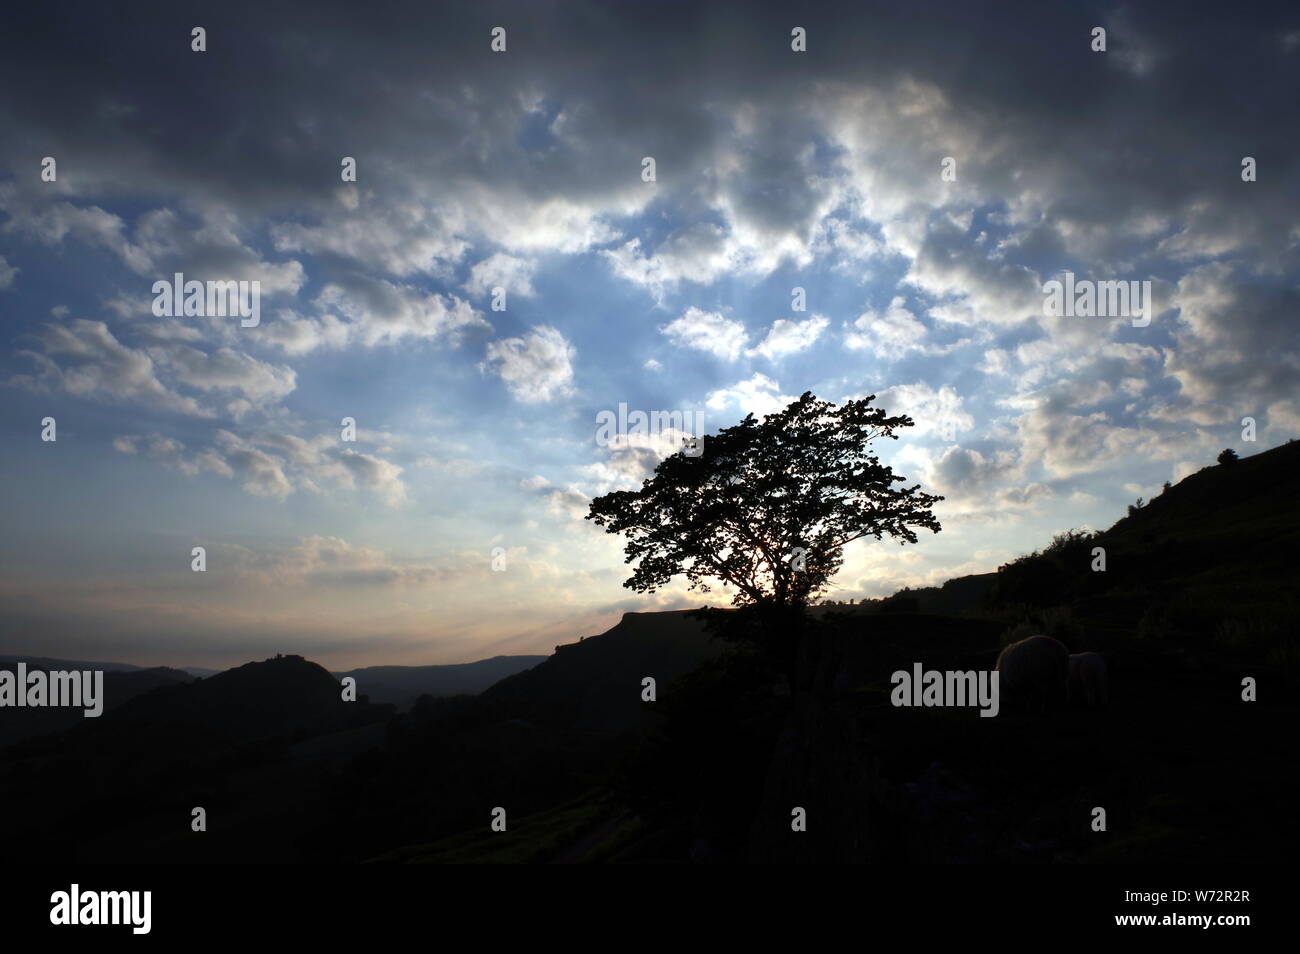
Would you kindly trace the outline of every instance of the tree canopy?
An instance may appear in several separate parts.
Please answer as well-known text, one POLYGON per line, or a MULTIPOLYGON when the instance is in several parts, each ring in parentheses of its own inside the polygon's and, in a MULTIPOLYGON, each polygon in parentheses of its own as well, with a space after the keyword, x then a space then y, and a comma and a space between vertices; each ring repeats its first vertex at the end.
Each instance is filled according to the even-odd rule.
POLYGON ((941 530, 930 508, 943 497, 922 493, 919 486, 896 487, 906 481, 870 452, 873 439, 898 439, 896 431, 915 424, 908 416, 891 416, 873 404, 875 394, 837 406, 806 392, 784 409, 757 420, 753 414, 707 438, 700 456, 678 453, 665 458, 638 491, 616 491, 594 499, 587 517, 609 532, 626 535, 625 561, 635 567, 625 586, 638 592, 653 592, 680 574, 702 593, 719 583, 732 587, 736 606, 798 608, 820 594, 843 563, 843 547, 859 538, 891 536, 915 544, 918 529, 941 530))

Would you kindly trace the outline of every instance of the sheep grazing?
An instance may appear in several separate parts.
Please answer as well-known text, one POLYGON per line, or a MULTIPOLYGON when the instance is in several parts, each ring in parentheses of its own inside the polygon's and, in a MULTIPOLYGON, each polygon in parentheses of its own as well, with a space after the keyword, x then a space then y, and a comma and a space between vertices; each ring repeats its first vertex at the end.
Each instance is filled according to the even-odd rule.
POLYGON ((1035 635, 1008 645, 1000 653, 995 668, 999 673, 999 691, 1011 703, 1021 708, 1038 711, 1049 709, 1066 700, 1067 680, 1070 669, 1070 656, 1067 648, 1060 641, 1044 635, 1035 635))
POLYGON ((1107 668, 1103 656, 1093 652, 1070 654, 1067 692, 1070 702, 1090 708, 1106 705, 1108 701, 1107 668))

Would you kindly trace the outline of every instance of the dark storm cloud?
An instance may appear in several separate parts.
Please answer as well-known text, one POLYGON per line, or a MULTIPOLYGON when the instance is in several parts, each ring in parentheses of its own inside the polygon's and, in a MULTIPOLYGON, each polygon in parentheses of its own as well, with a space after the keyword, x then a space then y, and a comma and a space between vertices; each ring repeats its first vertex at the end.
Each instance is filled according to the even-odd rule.
POLYGON ((149 5, 58 4, 10 9, 4 34, 0 118, 6 130, 3 159, 27 180, 41 155, 56 155, 69 188, 79 193, 206 197, 248 213, 328 208, 341 155, 357 156, 366 186, 403 188, 420 179, 427 197, 448 194, 472 180, 534 202, 553 195, 612 200, 627 190, 642 155, 657 155, 674 193, 687 195, 709 177, 717 145, 742 105, 753 104, 760 116, 736 198, 740 213, 769 228, 806 217, 809 199, 802 161, 809 93, 817 84, 887 86, 903 76, 942 90, 952 115, 977 123, 985 152, 961 157, 963 173, 995 195, 1047 188, 1043 208, 1079 242, 1111 247, 1110 225, 1144 212, 1171 218, 1145 227, 1191 228, 1184 240, 1225 233, 1248 245, 1279 240, 1295 225, 1275 186, 1242 191, 1236 169, 1245 148, 1261 162, 1261 184, 1288 182, 1288 197, 1296 198, 1295 97, 1300 52, 1284 42, 1300 18, 1265 4, 1225 13, 1220 5, 1183 4, 1135 8, 1079 4, 968 5, 828 4, 797 13, 775 4, 314 4, 307 8, 222 3, 149 5), (543 98, 565 114, 551 149, 509 149, 520 135, 525 104, 543 98), (809 30, 809 54, 789 55, 789 28, 797 23, 809 30), (1088 51, 1088 30, 1097 23, 1109 28, 1109 53, 1088 51), (496 24, 509 30, 509 52, 491 54, 487 32, 496 24), (208 53, 191 53, 187 36, 195 24, 208 29, 208 53))

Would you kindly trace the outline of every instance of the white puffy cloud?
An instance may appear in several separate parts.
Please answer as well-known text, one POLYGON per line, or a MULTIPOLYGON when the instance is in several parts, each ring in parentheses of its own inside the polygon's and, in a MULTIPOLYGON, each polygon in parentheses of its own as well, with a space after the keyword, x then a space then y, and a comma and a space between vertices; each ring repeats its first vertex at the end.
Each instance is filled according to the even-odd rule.
POLYGON ((458 342, 463 334, 470 329, 486 329, 490 327, 469 303, 455 296, 427 294, 412 286, 395 284, 384 280, 355 276, 326 284, 314 303, 321 315, 317 323, 305 329, 286 332, 296 347, 303 348, 307 342, 330 343, 342 337, 342 326, 346 326, 346 341, 359 343, 367 347, 397 344, 409 339, 458 342))
POLYGON ((682 315, 659 329, 675 345, 705 352, 725 361, 733 361, 739 358, 744 351, 747 339, 744 324, 715 312, 710 312, 691 306, 682 315))
POLYGON ((780 394, 780 387, 777 382, 761 373, 756 373, 748 379, 740 381, 729 387, 712 390, 707 396, 705 402, 707 407, 716 411, 739 411, 741 416, 751 413, 759 417, 781 410, 796 400, 795 396, 780 394))
POLYGON ((368 454, 355 451, 344 451, 337 457, 338 461, 354 480, 365 486, 376 490, 390 506, 396 506, 405 501, 405 486, 400 478, 402 468, 384 459, 368 454))
POLYGON ((537 294, 531 283, 536 270, 535 264, 530 261, 503 253, 497 253, 476 263, 470 270, 470 276, 464 287, 473 295, 488 296, 494 287, 502 287, 510 294, 532 296, 537 294))
POLYGON ((1212 263, 1193 269, 1179 280, 1172 302, 1179 310, 1175 347, 1165 351, 1164 372, 1179 381, 1182 396, 1193 405, 1217 409, 1225 420, 1236 414, 1242 395, 1250 395, 1249 403, 1285 399, 1300 390, 1300 338, 1295 331, 1295 316, 1300 308, 1300 294, 1293 288, 1260 287, 1242 279, 1227 263, 1212 263))
POLYGON ((197 225, 171 209, 161 208, 146 213, 140 217, 134 230, 134 251, 140 258, 138 271, 170 280, 172 271, 184 272, 186 280, 212 281, 217 280, 257 281, 263 298, 277 294, 295 295, 306 281, 304 267, 296 259, 280 263, 267 262, 240 237, 240 223, 231 212, 207 209, 199 216, 197 225))
POLYGON ((341 350, 353 339, 354 325, 332 314, 323 314, 317 317, 304 316, 293 310, 284 309, 271 321, 263 321, 256 331, 256 335, 291 356, 300 356, 321 348, 332 350, 341 350))
POLYGON ((536 475, 520 481, 520 487, 533 495, 545 500, 549 512, 572 521, 585 521, 585 517, 588 512, 591 498, 576 485, 571 484, 565 487, 558 487, 542 476, 536 475))
POLYGON ((517 399, 526 403, 545 403, 573 393, 573 360, 577 352, 558 329, 546 325, 534 327, 523 337, 503 339, 489 343, 484 368, 489 369, 498 375, 517 399))
POLYGON ((205 469, 228 478, 235 476, 233 471, 221 456, 211 451, 205 451, 191 456, 185 453, 185 445, 178 440, 154 433, 146 436, 127 435, 116 437, 113 441, 113 448, 123 454, 142 454, 193 477, 205 469))
POLYGON ((286 433, 264 432, 243 436, 218 428, 211 445, 191 453, 182 441, 158 434, 117 436, 112 443, 116 450, 125 454, 141 454, 192 477, 205 471, 241 481, 244 489, 254 496, 282 500, 298 488, 325 495, 329 488, 349 490, 365 487, 392 508, 406 501, 406 487, 401 478, 403 468, 378 455, 352 449, 340 449, 335 434, 325 434, 309 439, 286 433))
POLYGON ((899 385, 881 390, 877 395, 876 406, 882 407, 891 415, 905 414, 913 419, 915 426, 908 432, 920 436, 933 435, 943 437, 946 430, 951 429, 951 436, 960 440, 963 432, 971 430, 975 424, 973 416, 964 409, 964 402, 952 387, 944 385, 937 390, 924 381, 911 384, 899 385))
POLYGON ((122 345, 103 322, 75 319, 66 323, 47 323, 38 338, 42 351, 24 350, 17 352, 37 364, 33 375, 15 375, 9 379, 10 384, 40 391, 61 390, 81 398, 108 397, 118 401, 147 404, 187 415, 211 417, 213 412, 199 404, 194 398, 182 395, 164 385, 158 376, 158 367, 148 353, 122 345))
POLYGON ((296 383, 296 372, 287 366, 270 364, 224 346, 208 353, 182 343, 152 345, 149 352, 173 374, 176 380, 189 387, 203 391, 231 390, 255 404, 277 401, 294 390, 296 383))
POLYGON ((829 323, 829 319, 822 315, 814 314, 803 321, 784 319, 776 320, 761 343, 747 352, 751 355, 761 356, 774 361, 809 348, 816 342, 829 323))
POLYGON ((1289 400, 1276 401, 1266 408, 1267 426, 1271 435, 1279 438, 1285 435, 1289 437, 1300 437, 1300 400, 1293 399, 1289 400))
POLYGON ((868 350, 886 359, 898 358, 912 350, 923 349, 928 329, 904 305, 904 299, 895 296, 885 311, 868 310, 858 317, 844 337, 845 346, 853 350, 868 350))
POLYGON ((954 300, 966 308, 947 309, 942 313, 947 320, 984 326, 1012 325, 1043 315, 1043 297, 1039 276, 1030 268, 1007 260, 995 250, 990 250, 971 238, 961 224, 950 219, 941 219, 931 223, 919 244, 906 281, 936 298, 954 300))
POLYGON ((282 500, 294 490, 284 471, 284 461, 250 444, 231 432, 221 430, 216 433, 216 452, 225 462, 237 479, 242 479, 244 489, 252 495, 282 500))
POLYGON ((446 276, 450 264, 461 261, 471 244, 457 232, 457 223, 433 208, 417 202, 387 202, 371 196, 358 209, 329 210, 317 224, 278 223, 270 230, 277 251, 336 256, 368 269, 403 277, 419 273, 446 276))
POLYGON ((123 217, 94 205, 79 206, 69 201, 45 201, 9 187, 0 187, 0 206, 11 215, 2 230, 7 233, 25 235, 48 245, 59 245, 69 238, 112 252, 135 275, 171 280, 175 271, 184 273, 187 280, 258 281, 262 295, 296 294, 307 278, 302 264, 294 260, 278 263, 268 262, 241 238, 239 222, 233 213, 211 207, 187 217, 167 207, 153 209, 140 215, 133 229, 123 217))

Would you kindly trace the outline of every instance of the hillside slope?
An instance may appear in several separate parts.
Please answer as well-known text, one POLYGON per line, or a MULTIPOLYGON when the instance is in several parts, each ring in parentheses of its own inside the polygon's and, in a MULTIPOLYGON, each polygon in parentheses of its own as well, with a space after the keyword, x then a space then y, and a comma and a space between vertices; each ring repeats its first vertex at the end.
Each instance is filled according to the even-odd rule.
POLYGON ((523 718, 592 731, 609 732, 645 725, 649 716, 641 700, 642 678, 651 676, 661 688, 722 652, 726 645, 713 640, 688 610, 658 613, 626 613, 618 624, 605 633, 562 646, 542 664, 504 680, 482 694, 484 701, 506 708, 523 718))
POLYGON ((1061 537, 1051 546, 1000 568, 986 603, 992 609, 1068 607, 1098 643, 1138 636, 1155 646, 1162 642, 1192 652, 1212 650, 1242 658, 1279 653, 1278 662, 1295 661, 1295 622, 1300 579, 1300 443, 1292 442, 1238 461, 1203 468, 1096 535, 1061 537), (1106 567, 1103 573, 1092 569, 1096 546, 1105 550, 1106 567))

